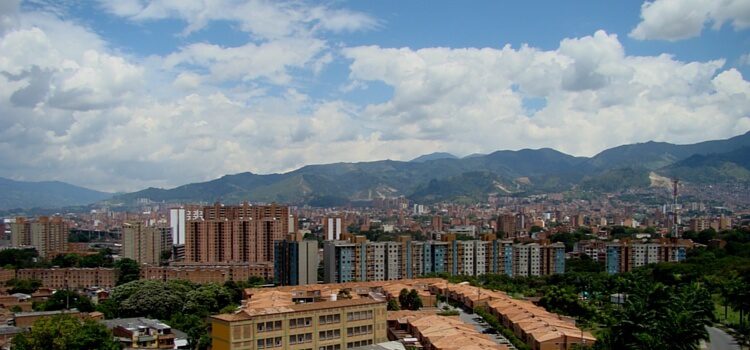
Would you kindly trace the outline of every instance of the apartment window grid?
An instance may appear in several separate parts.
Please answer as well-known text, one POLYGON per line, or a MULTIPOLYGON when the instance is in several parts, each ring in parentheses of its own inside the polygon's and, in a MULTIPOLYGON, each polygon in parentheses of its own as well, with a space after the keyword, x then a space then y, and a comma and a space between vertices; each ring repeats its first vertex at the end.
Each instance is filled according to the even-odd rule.
POLYGON ((351 337, 352 336, 356 336, 368 334, 372 334, 373 332, 373 326, 371 325, 365 325, 363 326, 359 326, 351 327, 347 328, 347 336, 351 337))
POLYGON ((280 321, 274 321, 262 322, 257 324, 257 330, 259 333, 277 331, 282 329, 282 321, 278 320, 280 321))
POLYGON ((289 327, 293 329, 295 328, 310 327, 312 324, 312 318, 310 317, 304 317, 306 318, 301 318, 293 319, 289 320, 289 327))
POLYGON ((329 315, 325 315, 319 316, 319 323, 320 325, 329 324, 339 323, 340 321, 340 314, 331 314, 329 315))
POLYGON ((365 311, 348 312, 347 315, 347 321, 352 322, 350 321, 355 321, 372 319, 373 317, 373 311, 371 310, 367 310, 365 311))
POLYGON ((340 344, 336 344, 334 345, 322 346, 317 350, 339 350, 341 349, 341 345, 340 344))
POLYGON ((347 349, 350 349, 365 346, 374 344, 372 339, 367 339, 369 340, 365 340, 352 342, 347 343, 347 349))
POLYGON ((331 330, 321 331, 319 333, 319 339, 322 340, 326 340, 339 339, 341 335, 341 333, 340 329, 333 329, 335 330, 331 330))
POLYGON ((283 342, 281 337, 270 337, 272 338, 258 339, 257 342, 257 349, 263 349, 281 347, 283 346, 283 342))
POLYGON ((304 333, 302 334, 298 334, 290 335, 289 338, 289 344, 291 345, 307 343, 312 342, 312 333, 304 333))

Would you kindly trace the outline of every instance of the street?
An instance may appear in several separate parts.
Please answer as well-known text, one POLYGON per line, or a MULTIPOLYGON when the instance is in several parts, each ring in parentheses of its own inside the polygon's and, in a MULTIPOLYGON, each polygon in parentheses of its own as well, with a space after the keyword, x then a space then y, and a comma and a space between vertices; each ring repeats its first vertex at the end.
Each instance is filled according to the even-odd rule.
POLYGON ((714 327, 707 327, 709 335, 710 342, 708 345, 708 350, 740 350, 739 346, 731 336, 722 330, 714 327))

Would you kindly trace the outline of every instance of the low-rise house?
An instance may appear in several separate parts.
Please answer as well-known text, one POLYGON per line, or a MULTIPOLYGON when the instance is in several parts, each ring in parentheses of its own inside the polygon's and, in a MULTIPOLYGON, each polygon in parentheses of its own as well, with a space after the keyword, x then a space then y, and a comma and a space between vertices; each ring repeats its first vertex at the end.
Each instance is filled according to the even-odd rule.
POLYGON ((187 336, 183 333, 173 329, 168 325, 157 320, 145 318, 122 318, 100 321, 110 329, 118 341, 123 345, 124 349, 178 349, 187 345, 187 336))

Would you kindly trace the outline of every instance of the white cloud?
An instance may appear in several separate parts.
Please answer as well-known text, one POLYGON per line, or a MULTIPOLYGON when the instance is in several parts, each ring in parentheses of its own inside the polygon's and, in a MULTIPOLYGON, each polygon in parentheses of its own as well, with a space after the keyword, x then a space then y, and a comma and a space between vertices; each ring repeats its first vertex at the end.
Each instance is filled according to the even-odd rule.
POLYGON ((543 50, 529 46, 493 48, 384 48, 377 46, 350 47, 339 53, 320 32, 358 30, 378 23, 342 10, 307 6, 297 3, 231 2, 232 8, 256 5, 254 15, 279 25, 243 18, 233 20, 215 5, 225 2, 139 1, 107 2, 112 13, 138 21, 170 17, 186 19, 189 32, 218 19, 230 20, 259 39, 228 48, 211 42, 187 43, 175 52, 140 59, 126 56, 109 47, 105 40, 88 28, 48 13, 9 11, 13 19, 0 37, 0 142, 0 176, 41 180, 53 178, 105 190, 136 190, 148 186, 172 186, 244 171, 263 173, 286 171, 308 164, 386 159, 406 159, 440 149, 460 154, 529 147, 554 147, 577 155, 589 155, 609 146, 654 139, 675 142, 691 142, 734 135, 750 128, 750 86, 737 70, 724 68, 724 61, 682 62, 670 56, 628 56, 617 36, 600 31, 586 37, 563 39, 556 50, 543 50), (394 94, 384 102, 358 105, 309 91, 305 78, 319 74, 335 57, 349 61, 350 78, 332 85, 365 94, 369 87, 384 84, 392 88, 394 94), (539 109, 525 106, 530 98, 546 102, 539 109))
POLYGON ((225 48, 217 45, 202 43, 192 44, 164 58, 165 68, 172 70, 178 67, 180 72, 186 68, 196 67, 209 70, 210 78, 217 82, 230 81, 254 80, 263 77, 276 84, 285 84, 290 82, 291 78, 287 72, 288 68, 301 68, 313 63, 314 59, 325 49, 325 44, 322 40, 312 39, 294 39, 290 38, 276 40, 260 44, 249 43, 242 46, 225 48))
MULTIPOLYGON (((667 55, 653 56, 627 56, 616 36, 600 31, 591 36, 562 40, 558 50, 544 51, 528 47, 493 49, 466 49, 428 48, 419 50, 382 48, 375 46, 349 48, 343 52, 351 61, 351 79, 365 81, 380 81, 393 87, 394 96, 388 102, 366 106, 361 116, 378 126, 384 140, 418 140, 439 143, 458 153, 488 152, 498 149, 515 149, 529 147, 551 147, 577 155, 591 155, 605 148, 627 143, 651 140, 665 140, 673 142, 692 142, 728 136, 747 131, 741 128, 747 123, 750 94, 747 83, 736 70, 721 71, 724 61, 680 62, 667 55), (532 114, 522 105, 527 97, 544 97, 547 105, 532 114)), ((419 149, 408 155, 427 153, 431 149, 419 149)))
POLYGON ((718 29, 727 22, 736 30, 743 30, 750 27, 750 2, 743 0, 656 0, 652 2, 646 0, 641 8, 641 22, 630 32, 630 36, 636 39, 643 40, 656 39, 673 41, 699 36, 706 24, 712 24, 713 29, 718 29))
POLYGON ((156 20, 170 18, 177 18, 188 22, 183 34, 188 34, 202 29, 211 21, 229 21, 238 23, 241 29, 261 39, 276 39, 284 37, 307 37, 317 30, 335 32, 354 31, 370 29, 378 25, 376 20, 365 14, 344 9, 336 9, 325 6, 312 6, 299 2, 256 0, 247 1, 229 0, 160 0, 146 2, 139 0, 99 0, 104 8, 113 14, 137 21, 156 20))

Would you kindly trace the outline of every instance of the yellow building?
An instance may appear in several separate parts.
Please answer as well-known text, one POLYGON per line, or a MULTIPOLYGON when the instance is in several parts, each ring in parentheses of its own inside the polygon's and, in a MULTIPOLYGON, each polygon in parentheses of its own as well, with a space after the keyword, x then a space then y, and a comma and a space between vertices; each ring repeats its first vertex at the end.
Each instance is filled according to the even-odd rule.
POLYGON ((267 349, 320 350, 342 350, 387 341, 387 325, 386 302, 365 297, 339 300, 333 295, 330 300, 295 303, 293 293, 272 291, 254 294, 244 308, 233 314, 222 314, 211 317, 212 328, 212 350, 263 350, 267 349))

